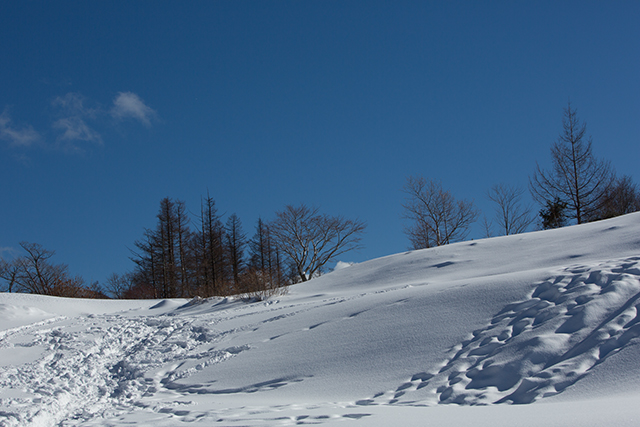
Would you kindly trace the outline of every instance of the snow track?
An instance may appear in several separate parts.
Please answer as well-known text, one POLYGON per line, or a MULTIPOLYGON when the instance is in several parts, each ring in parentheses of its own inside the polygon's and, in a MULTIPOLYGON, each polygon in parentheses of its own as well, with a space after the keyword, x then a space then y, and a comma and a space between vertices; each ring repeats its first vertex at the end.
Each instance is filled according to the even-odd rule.
POLYGON ((450 403, 472 405, 509 402, 519 404, 530 403, 540 398, 558 394, 585 376, 593 368, 640 336, 640 257, 633 257, 618 261, 595 266, 573 266, 536 285, 529 299, 507 305, 491 319, 485 328, 474 330, 468 339, 455 346, 439 371, 416 373, 411 379, 394 390, 360 401, 361 405, 381 404, 430 405, 437 403, 450 403))
MULTIPOLYGON (((43 426, 102 425, 108 419, 110 425, 117 425, 118 413, 145 412, 167 418, 177 417, 186 421, 204 417, 218 418, 219 414, 205 412, 194 415, 183 407, 194 404, 191 395, 224 395, 265 391, 302 380, 297 378, 285 377, 232 389, 218 389, 196 382, 178 383, 213 365, 221 363, 251 349, 249 344, 226 346, 222 343, 245 333, 255 332, 261 325, 270 324, 320 307, 315 304, 282 305, 272 301, 248 305, 240 301, 218 300, 195 300, 183 308, 191 314, 182 316, 179 309, 164 315, 134 315, 126 313, 82 316, 71 319, 61 317, 6 331, 0 340, 0 350, 11 351, 24 347, 40 350, 38 360, 0 369, 0 388, 13 390, 0 400, 0 427, 43 426), (220 310, 193 315, 199 305, 209 307, 222 306, 220 310), (241 326, 223 330, 214 329, 215 324, 233 323, 241 326)), ((337 304, 347 299, 322 301, 320 306, 337 304)), ((355 416, 345 414, 347 420, 355 416)))
POLYGON ((192 319, 175 316, 147 317, 126 317, 119 315, 102 315, 76 318, 72 321, 61 319, 20 329, 0 340, 0 348, 36 347, 41 349, 41 357, 35 361, 0 371, 0 387, 14 389, 16 397, 1 399, 0 426, 48 425, 81 423, 109 411, 115 406, 123 408, 140 407, 139 398, 155 394, 162 387, 162 383, 181 375, 186 376, 189 371, 175 372, 190 359, 198 362, 192 369, 220 362, 242 351, 238 348, 218 350, 210 347, 220 336, 203 327, 192 327, 192 319), (145 376, 154 371, 153 377, 145 376))

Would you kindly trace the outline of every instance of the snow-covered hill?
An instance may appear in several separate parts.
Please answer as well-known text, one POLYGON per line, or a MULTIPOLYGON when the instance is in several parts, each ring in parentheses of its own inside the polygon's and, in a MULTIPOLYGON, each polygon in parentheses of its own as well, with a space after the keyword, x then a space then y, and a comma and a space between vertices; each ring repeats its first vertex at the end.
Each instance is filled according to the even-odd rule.
POLYGON ((148 301, 111 301, 75 300, 16 294, 0 294, 0 426, 192 425, 265 426, 348 423, 372 426, 409 425, 459 426, 640 425, 640 217, 640 213, 605 221, 556 230, 467 242, 391 256, 344 268, 291 288, 288 295, 252 303, 231 299, 148 301))

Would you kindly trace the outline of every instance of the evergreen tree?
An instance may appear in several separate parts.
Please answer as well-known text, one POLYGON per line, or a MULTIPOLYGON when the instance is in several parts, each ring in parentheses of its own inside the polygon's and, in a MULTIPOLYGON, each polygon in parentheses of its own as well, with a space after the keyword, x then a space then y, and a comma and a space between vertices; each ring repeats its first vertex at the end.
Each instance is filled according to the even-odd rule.
POLYGON ((567 203, 557 198, 553 201, 546 201, 546 207, 539 212, 542 222, 542 227, 545 229, 550 229, 559 228, 565 226, 567 221, 567 216, 566 212, 567 208, 567 203))

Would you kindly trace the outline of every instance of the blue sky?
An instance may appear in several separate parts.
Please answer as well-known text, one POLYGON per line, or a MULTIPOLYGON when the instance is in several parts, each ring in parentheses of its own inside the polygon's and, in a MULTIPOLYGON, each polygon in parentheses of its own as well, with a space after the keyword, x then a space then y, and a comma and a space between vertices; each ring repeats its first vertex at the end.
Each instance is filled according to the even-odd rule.
MULTIPOLYGON (((549 165, 549 148, 561 130, 562 110, 570 99, 593 139, 595 154, 611 161, 619 175, 628 174, 637 182, 640 147, 640 2, 540 1, 403 2, 402 1, 309 1, 3 2, 0 15, 0 182, 0 251, 8 257, 21 241, 36 242, 57 252, 54 261, 64 263, 88 281, 103 281, 112 272, 123 273, 133 268, 129 250, 145 229, 154 227, 161 198, 183 199, 193 213, 199 212, 200 198, 210 192, 222 214, 237 213, 250 237, 258 217, 269 219, 288 203, 319 206, 323 212, 364 220, 368 223, 362 250, 342 260, 358 262, 403 251, 410 245, 403 232, 401 189, 407 176, 420 174, 438 180, 458 198, 473 199, 486 216, 493 214, 485 192, 496 183, 526 186, 536 163, 549 165)), ((482 238, 481 227, 475 226, 469 238, 482 238)))

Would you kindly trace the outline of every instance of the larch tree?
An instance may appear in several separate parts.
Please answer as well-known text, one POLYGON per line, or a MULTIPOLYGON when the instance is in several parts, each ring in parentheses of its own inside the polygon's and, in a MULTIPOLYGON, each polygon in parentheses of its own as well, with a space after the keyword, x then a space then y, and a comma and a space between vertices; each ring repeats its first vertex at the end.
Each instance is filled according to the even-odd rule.
POLYGON ((609 162, 597 159, 594 155, 592 149, 592 140, 586 136, 586 124, 578 119, 576 111, 570 104, 564 109, 563 124, 563 130, 558 139, 551 147, 552 168, 548 171, 544 170, 536 163, 536 169, 530 180, 530 189, 533 199, 545 207, 548 203, 553 203, 558 199, 567 204, 567 208, 570 213, 569 217, 576 220, 578 224, 583 223, 602 207, 606 195, 614 181, 615 175, 609 162))
POLYGON ((201 293, 207 296, 221 295, 225 293, 223 289, 224 287, 226 265, 224 245, 224 237, 225 231, 213 199, 207 193, 207 197, 201 203, 200 229, 197 239, 198 244, 197 255, 201 281, 201 293))
POLYGON ((189 284, 190 282, 188 244, 191 235, 188 226, 188 219, 184 202, 180 201, 174 201, 169 198, 163 198, 160 203, 157 226, 154 230, 145 230, 145 239, 141 241, 136 241, 135 245, 138 250, 133 252, 132 259, 137 266, 133 276, 134 284, 141 288, 147 288, 151 286, 155 289, 155 297, 164 298, 186 297, 190 294, 189 284))
POLYGON ((255 230, 255 233, 252 239, 248 242, 249 256, 248 268, 245 276, 246 286, 249 292, 260 295, 265 294, 275 293, 282 288, 287 286, 291 278, 286 275, 284 266, 282 264, 282 257, 275 243, 268 225, 259 217, 255 230))
POLYGON ((231 275, 233 286, 235 293, 242 291, 240 282, 240 278, 244 270, 245 264, 244 255, 246 244, 246 236, 242 229, 242 225, 238 216, 234 213, 227 218, 226 229, 227 252, 229 259, 229 264, 231 268, 231 275))

